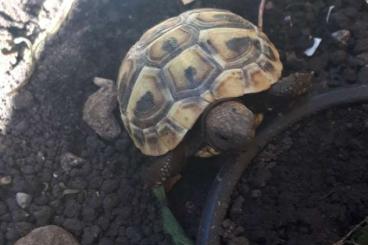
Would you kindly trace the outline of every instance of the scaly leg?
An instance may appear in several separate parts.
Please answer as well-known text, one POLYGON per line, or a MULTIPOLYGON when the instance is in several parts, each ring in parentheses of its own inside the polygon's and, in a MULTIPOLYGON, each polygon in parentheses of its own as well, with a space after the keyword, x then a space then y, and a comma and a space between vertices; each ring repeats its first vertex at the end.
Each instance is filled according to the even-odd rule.
POLYGON ((157 158, 150 166, 146 167, 143 171, 143 180, 146 187, 152 187, 164 184, 168 179, 173 177, 179 174, 183 168, 186 161, 185 147, 181 143, 178 147, 164 155, 157 158))
POLYGON ((298 73, 293 73, 286 77, 284 77, 270 88, 269 93, 276 96, 287 97, 296 97, 304 94, 307 93, 310 88, 311 88, 312 84, 313 73, 302 73, 296 72, 298 73))

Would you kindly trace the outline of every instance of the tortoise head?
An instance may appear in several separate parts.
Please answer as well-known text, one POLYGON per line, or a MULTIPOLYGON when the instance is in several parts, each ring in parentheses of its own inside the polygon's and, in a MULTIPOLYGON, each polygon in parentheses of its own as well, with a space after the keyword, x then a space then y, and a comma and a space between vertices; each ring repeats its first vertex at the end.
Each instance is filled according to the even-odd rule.
POLYGON ((240 102, 236 101, 226 101, 218 104, 211 108, 205 119, 205 134, 207 143, 219 151, 238 151, 243 149, 251 142, 255 135, 255 130, 258 123, 257 117, 244 105, 240 102))

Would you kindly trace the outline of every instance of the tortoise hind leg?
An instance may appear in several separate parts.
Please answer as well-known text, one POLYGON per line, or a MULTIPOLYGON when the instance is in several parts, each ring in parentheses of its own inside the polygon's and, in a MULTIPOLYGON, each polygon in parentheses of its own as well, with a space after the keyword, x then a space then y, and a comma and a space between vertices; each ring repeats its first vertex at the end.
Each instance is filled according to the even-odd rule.
POLYGON ((297 73, 293 73, 286 77, 284 77, 270 88, 269 93, 275 96, 286 97, 296 97, 304 94, 308 92, 312 85, 313 72, 307 73, 303 73, 295 72, 297 73))

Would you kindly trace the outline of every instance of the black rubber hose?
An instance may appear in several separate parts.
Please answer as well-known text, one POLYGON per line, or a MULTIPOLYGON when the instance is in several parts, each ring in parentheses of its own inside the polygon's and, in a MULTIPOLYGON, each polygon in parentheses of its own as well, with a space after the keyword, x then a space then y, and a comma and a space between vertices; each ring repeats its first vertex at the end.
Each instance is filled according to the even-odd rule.
POLYGON ((254 143, 250 145, 249 149, 245 152, 237 156, 232 163, 228 164, 221 169, 213 183, 204 206, 197 238, 196 244, 201 245, 220 245, 219 231, 222 222, 226 214, 230 200, 232 192, 243 173, 257 154, 278 134, 285 130, 295 123, 306 117, 323 110, 340 105, 364 102, 368 102, 368 85, 359 85, 357 86, 338 89, 320 94, 303 98, 292 111, 282 116, 277 118, 269 125, 258 131, 254 143))

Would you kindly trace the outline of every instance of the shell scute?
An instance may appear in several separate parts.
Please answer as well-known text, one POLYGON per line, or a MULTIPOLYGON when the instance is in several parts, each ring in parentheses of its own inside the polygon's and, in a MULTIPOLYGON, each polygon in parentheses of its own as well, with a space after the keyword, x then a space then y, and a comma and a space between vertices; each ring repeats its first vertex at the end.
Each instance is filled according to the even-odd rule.
POLYGON ((209 80, 211 76, 216 70, 215 64, 209 59, 207 54, 197 45, 187 49, 170 61, 166 66, 164 70, 168 78, 167 82, 171 84, 173 89, 174 96, 179 94, 184 91, 188 91, 195 90, 209 80))
POLYGON ((131 122, 133 122, 138 126, 144 128, 153 123, 150 119, 160 117, 160 113, 165 107, 165 105, 171 101, 170 95, 165 86, 160 79, 158 75, 160 69, 153 68, 149 68, 145 67, 141 72, 138 77, 131 92, 130 97, 127 108, 126 115, 127 119, 131 122))
POLYGON ((209 103, 201 98, 199 97, 192 97, 194 98, 190 98, 183 100, 181 100, 173 104, 168 114, 168 118, 172 121, 176 123, 179 127, 189 130, 190 129, 206 107, 207 107, 209 103))
POLYGON ((248 59, 248 56, 252 55, 254 51, 255 44, 257 41, 255 38, 257 33, 252 30, 241 29, 237 28, 217 28, 201 31, 199 39, 202 45, 206 46, 218 63, 225 67, 241 59, 248 59))
POLYGON ((242 70, 240 69, 233 69, 231 70, 227 70, 220 74, 214 82, 211 89, 212 93, 217 100, 224 98, 227 98, 238 97, 243 95, 246 88, 246 81, 242 70))
POLYGON ((151 61, 159 64, 164 62, 163 60, 168 58, 173 53, 181 49, 185 48, 185 45, 191 44, 192 35, 189 30, 187 30, 183 27, 178 27, 164 34, 153 42, 148 49, 148 57, 151 61))
POLYGON ((170 30, 174 27, 179 26, 181 22, 181 18, 179 17, 173 17, 163 21, 155 26, 147 30, 142 36, 139 41, 136 45, 139 48, 144 48, 153 41, 158 38, 165 33, 170 30))

